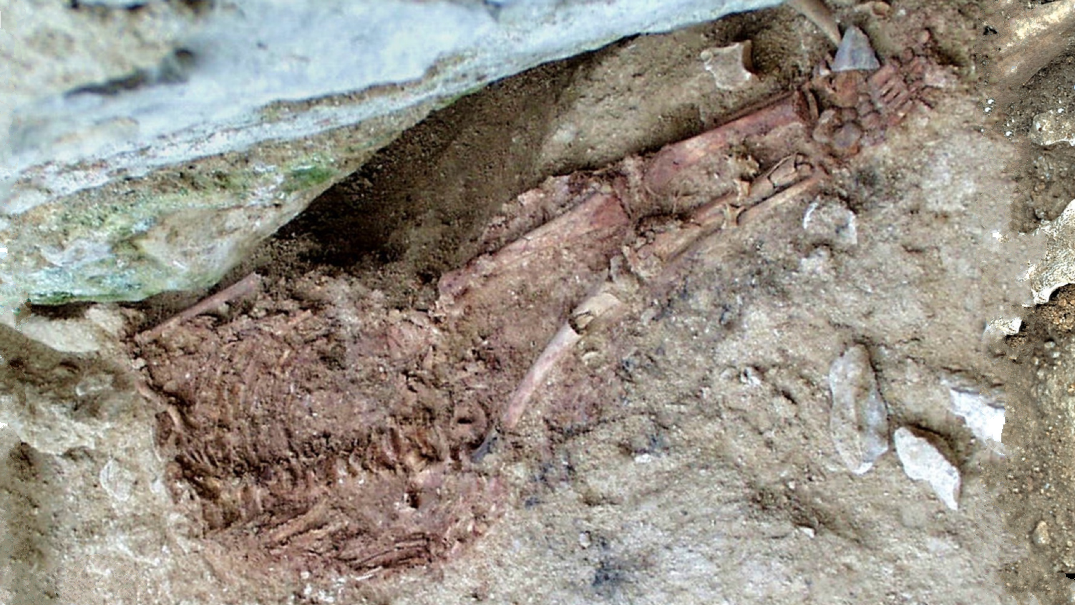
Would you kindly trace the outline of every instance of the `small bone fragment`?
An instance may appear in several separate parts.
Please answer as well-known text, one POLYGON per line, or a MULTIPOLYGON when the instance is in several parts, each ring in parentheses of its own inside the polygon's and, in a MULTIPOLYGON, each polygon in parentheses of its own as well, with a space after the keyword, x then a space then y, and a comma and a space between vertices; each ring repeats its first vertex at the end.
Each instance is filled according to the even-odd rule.
POLYGON ((742 89, 757 79, 751 71, 752 66, 751 53, 752 44, 749 40, 724 47, 707 49, 702 51, 700 57, 706 70, 712 74, 715 80, 715 85, 719 90, 733 91, 742 89))
POLYGON ((151 341, 169 329, 203 313, 210 311, 230 301, 254 291, 260 283, 260 276, 256 273, 252 273, 243 279, 211 296, 206 298, 155 327, 139 334, 136 338, 136 342, 144 344, 151 341))
POLYGON ((861 70, 875 70, 879 68, 880 64, 865 33, 857 27, 852 26, 846 30, 837 50, 832 66, 834 72, 861 70))
POLYGON ((1022 319, 1018 317, 1012 318, 998 318, 988 321, 985 331, 985 337, 999 340, 1009 336, 1014 336, 1020 332, 1022 325, 1022 319))
POLYGON ((1041 146, 1047 146, 1059 143, 1066 142, 1071 146, 1075 146, 1075 114, 1067 113, 1061 109, 1048 111, 1039 114, 1034 117, 1029 137, 1033 142, 1041 146))
POLYGON ((543 383, 547 374, 556 364, 581 338, 580 334, 573 329, 569 323, 565 323, 556 334, 536 360, 515 390, 502 417, 501 422, 504 430, 511 430, 517 425, 534 393, 543 383))
POLYGON ((952 510, 958 510, 958 496, 961 480, 958 470, 926 439, 916 435, 906 427, 901 427, 895 431, 893 438, 897 455, 907 476, 916 481, 927 481, 940 499, 952 510))
POLYGON ((855 474, 863 474, 871 468, 875 460, 888 450, 887 436, 888 432, 887 408, 879 392, 867 350, 861 344, 850 348, 834 361, 830 369, 829 382, 832 395, 832 409, 830 419, 830 431, 836 449, 846 467, 855 474))
POLYGON ((840 37, 838 25, 832 12, 826 4, 821 0, 789 0, 788 5, 798 11, 822 31, 830 40, 835 45, 840 45, 840 37))
POLYGON ((572 328, 581 334, 586 330, 590 323, 594 320, 615 308, 624 304, 616 296, 609 292, 605 291, 601 291, 595 295, 588 298, 573 311, 570 321, 572 328))

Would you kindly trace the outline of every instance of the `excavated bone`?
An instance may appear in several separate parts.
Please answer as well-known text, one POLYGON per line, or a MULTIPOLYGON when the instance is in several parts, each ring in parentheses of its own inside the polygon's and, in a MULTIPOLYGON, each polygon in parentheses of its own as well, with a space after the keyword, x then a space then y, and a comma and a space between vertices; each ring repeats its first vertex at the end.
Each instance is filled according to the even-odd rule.
POLYGON ((1075 203, 1069 203, 1063 212, 1055 221, 1044 221, 1035 233, 1044 239, 1046 251, 1043 257, 1038 261, 1030 264, 1024 278, 1029 284, 1032 292, 1034 304, 1044 304, 1049 300, 1054 291, 1061 287, 1075 282, 1075 227, 1075 203))
POLYGON ((723 47, 704 50, 699 54, 705 69, 713 75, 716 87, 721 90, 732 91, 742 89, 757 79, 751 71, 752 66, 751 53, 752 43, 748 40, 723 47))

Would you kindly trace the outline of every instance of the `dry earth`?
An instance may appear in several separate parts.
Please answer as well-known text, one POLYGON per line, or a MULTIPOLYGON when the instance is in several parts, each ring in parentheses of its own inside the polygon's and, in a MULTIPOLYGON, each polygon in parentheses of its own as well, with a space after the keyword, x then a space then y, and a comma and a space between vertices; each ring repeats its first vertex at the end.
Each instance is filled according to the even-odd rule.
MULTIPOLYGON (((229 281, 257 270, 262 286, 228 306, 132 346, 145 374, 61 358, 49 367, 6 365, 13 406, 66 398, 94 403, 65 414, 112 423, 99 443, 43 451, 4 435, 10 448, 0 480, 0 508, 9 531, 4 602, 449 603, 1010 603, 1034 593, 1062 600, 1066 580, 1047 564, 1066 542, 1061 524, 1044 550, 1030 547, 1039 504, 1008 486, 1050 455, 1019 397, 1034 386, 1024 371, 1062 328, 1032 328, 1014 347, 982 341, 987 320, 1021 313, 1024 240, 999 236, 1057 213, 1049 195, 1024 202, 1025 142, 985 125, 989 103, 974 87, 980 58, 970 55, 985 20, 974 3, 839 3, 840 17, 865 29, 886 62, 913 48, 941 68, 904 120, 860 152, 818 163, 826 175, 815 190, 765 206, 737 228, 707 229, 680 254, 637 265, 631 254, 693 229, 692 205, 728 193, 776 164, 780 147, 747 141, 731 147, 721 178, 665 198, 647 212, 618 214, 594 201, 630 179, 630 162, 590 177, 544 178, 597 168, 713 128, 743 109, 802 85, 831 48, 814 27, 786 6, 670 34, 628 40, 591 55, 543 67, 460 101, 409 132, 321 199, 252 257, 229 281), (925 483, 910 480, 891 450, 862 475, 849 472, 832 431, 831 365, 847 349, 864 346, 889 418, 885 437, 903 426, 928 439, 962 474, 957 511, 946 506, 925 483), (1009 404, 1008 459, 977 437, 951 408, 954 391, 995 397, 1009 404), (702 52, 751 39, 756 82, 736 92, 718 92, 702 52), (579 337, 526 400, 522 416, 503 415, 535 360, 568 320, 579 337), (577 306, 606 282, 621 304, 589 325, 579 325, 577 306), (527 215, 512 199, 541 183, 553 203, 527 215), (553 245, 509 244, 542 225, 555 225, 553 245), (127 395, 105 396, 84 386, 103 375, 127 395), (71 388, 46 388, 38 375, 66 371, 71 388), (534 254, 500 272, 513 245, 534 254), (593 205, 586 221, 570 211, 593 205)), ((188 292, 123 310, 131 338, 202 296, 188 292)), ((105 311, 84 307, 35 311, 34 325, 77 326, 105 311)), ((790 133, 782 145, 816 160, 818 141, 790 133)), ((8 358, 22 345, 3 341, 8 358)))

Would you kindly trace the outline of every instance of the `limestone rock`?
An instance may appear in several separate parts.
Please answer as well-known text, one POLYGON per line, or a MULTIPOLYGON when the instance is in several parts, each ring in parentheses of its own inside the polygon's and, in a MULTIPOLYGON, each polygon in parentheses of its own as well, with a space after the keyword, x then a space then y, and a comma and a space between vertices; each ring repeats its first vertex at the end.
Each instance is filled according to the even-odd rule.
POLYGON ((1005 421, 1005 410, 1003 402, 996 394, 980 389, 954 378, 949 378, 941 381, 948 387, 950 395, 950 408, 952 412, 963 419, 966 425, 978 440, 997 453, 1003 455, 1002 435, 1005 421))
POLYGON ((836 450, 847 468, 856 474, 863 474, 871 468, 875 460, 888 450, 888 430, 887 407, 878 390, 877 383, 866 348, 859 344, 850 348, 834 361, 830 368, 829 381, 832 398, 832 409, 830 419, 830 431, 836 450))
POLYGON ((997 335, 1001 337, 1013 336, 1019 333, 1022 326, 1022 319, 1018 317, 1012 318, 998 318, 988 321, 986 328, 986 332, 997 335))
POLYGON ((0 308, 30 301, 47 305, 78 300, 138 300, 163 291, 203 287, 216 282, 242 255, 301 211, 313 198, 429 112, 490 82, 539 64, 591 50, 625 36, 662 31, 779 3, 774 0, 612 0, 608 2, 531 0, 510 2, 385 0, 376 2, 251 0, 245 3, 140 1, 42 2, 16 0, 4 5, 0 47, 0 289, 0 308))
POLYGON ((1030 283, 1034 304, 1042 304, 1048 301, 1054 291, 1063 286, 1075 282, 1075 203, 1070 203, 1055 221, 1044 221, 1034 235, 1044 241, 1045 252, 1038 261, 1031 263, 1023 278, 1030 283))
POLYGON ((958 511, 958 499, 961 482, 959 471, 926 439, 916 435, 908 428, 902 427, 895 431, 893 438, 897 455, 907 476, 913 480, 928 482, 935 493, 948 508, 958 511))

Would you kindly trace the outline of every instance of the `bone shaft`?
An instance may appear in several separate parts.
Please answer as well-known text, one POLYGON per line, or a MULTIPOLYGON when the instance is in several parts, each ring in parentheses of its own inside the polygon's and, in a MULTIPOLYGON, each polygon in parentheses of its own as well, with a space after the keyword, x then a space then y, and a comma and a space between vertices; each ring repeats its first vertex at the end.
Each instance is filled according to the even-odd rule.
POLYGON ((169 329, 204 313, 214 309, 230 301, 254 291, 260 282, 260 276, 256 273, 252 273, 239 281, 213 295, 206 298, 155 327, 140 334, 135 339, 139 342, 149 342, 162 334, 169 329))
POLYGON ((568 353, 581 337, 566 321, 540 355, 515 390, 502 417, 502 425, 505 430, 511 430, 517 425, 535 391, 543 384, 548 373, 564 355, 568 353))
POLYGON ((780 127, 798 122, 805 123, 802 94, 797 93, 781 99, 754 112, 734 120, 724 125, 692 138, 666 147, 656 154, 645 171, 644 183, 649 192, 660 195, 669 192, 682 173, 689 171, 707 157, 727 152, 730 145, 742 143, 746 139, 766 134, 780 127))

